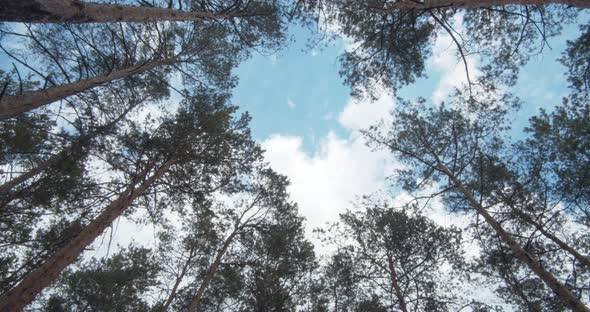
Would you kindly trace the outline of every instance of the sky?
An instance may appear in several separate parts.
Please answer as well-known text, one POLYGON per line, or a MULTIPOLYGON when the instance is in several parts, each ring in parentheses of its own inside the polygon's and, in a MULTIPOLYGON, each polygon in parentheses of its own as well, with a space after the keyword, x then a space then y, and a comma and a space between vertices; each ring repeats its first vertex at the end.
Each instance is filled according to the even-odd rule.
MULTIPOLYGON (((400 194, 391 194, 387 178, 398 164, 390 155, 382 151, 371 151, 357 130, 366 128, 381 120, 389 120, 389 112, 395 105, 395 100, 385 87, 381 90, 377 101, 362 100, 356 101, 349 96, 350 88, 344 85, 338 73, 339 67, 338 57, 351 43, 339 39, 323 49, 313 49, 306 46, 311 33, 305 29, 295 27, 289 31, 294 41, 283 50, 273 55, 254 55, 237 69, 239 84, 234 92, 234 103, 252 115, 251 127, 254 136, 266 151, 266 159, 274 170, 289 177, 291 184, 289 189, 292 200, 298 204, 301 213, 306 219, 307 232, 310 236, 313 229, 338 220, 338 214, 352 208, 354 202, 359 196, 377 193, 395 197, 400 194)), ((564 30, 564 35, 550 40, 551 49, 546 49, 542 55, 534 57, 522 70, 518 83, 512 90, 524 101, 524 105, 513 117, 511 137, 517 139, 522 137, 522 130, 528 123, 528 119, 539 111, 541 107, 549 109, 559 104, 563 96, 567 94, 567 86, 562 67, 557 60, 564 49, 566 40, 576 35, 576 25, 564 30)), ((420 96, 437 103, 445 99, 453 87, 457 87, 466 81, 463 64, 457 59, 451 39, 443 35, 434 42, 432 55, 427 62, 428 79, 421 79, 415 84, 400 91, 400 95, 410 98, 420 96)), ((442 213, 434 213, 441 223, 452 223, 452 217, 442 213)), ((477 73, 478 60, 472 57, 469 61, 470 72, 477 73)))

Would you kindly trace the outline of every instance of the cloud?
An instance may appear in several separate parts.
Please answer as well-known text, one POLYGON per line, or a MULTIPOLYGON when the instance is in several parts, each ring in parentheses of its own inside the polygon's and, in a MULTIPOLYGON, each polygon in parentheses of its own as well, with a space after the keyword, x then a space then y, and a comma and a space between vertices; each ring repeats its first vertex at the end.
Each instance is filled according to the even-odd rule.
POLYGON ((339 123, 346 128, 352 130, 358 130, 365 129, 381 121, 387 123, 391 121, 391 111, 395 104, 392 95, 384 91, 375 102, 368 102, 364 100, 356 100, 350 99, 345 107, 338 117, 339 123))
POLYGON ((287 103, 288 107, 292 109, 296 107, 296 103, 293 102, 291 98, 287 98, 287 103))
POLYGON ((352 202, 359 196, 382 190, 387 187, 386 177, 396 165, 388 152, 371 150, 357 130, 364 128, 382 119, 387 119, 388 113, 393 107, 394 101, 388 94, 384 94, 377 102, 358 102, 350 100, 339 115, 338 120, 343 127, 350 131, 349 135, 342 137, 331 131, 324 137, 320 139, 315 152, 309 152, 303 149, 304 137, 274 134, 261 143, 266 152, 265 157, 274 170, 287 176, 290 180, 289 192, 293 201, 298 203, 301 214, 307 219, 307 233, 311 234, 312 229, 323 226, 328 222, 338 221, 339 214, 352 207, 352 202))

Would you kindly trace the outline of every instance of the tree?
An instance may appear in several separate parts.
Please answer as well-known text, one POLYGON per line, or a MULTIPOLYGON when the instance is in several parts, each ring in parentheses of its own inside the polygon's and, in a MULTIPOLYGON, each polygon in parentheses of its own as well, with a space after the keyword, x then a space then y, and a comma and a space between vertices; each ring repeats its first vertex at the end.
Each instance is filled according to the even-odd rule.
POLYGON ((308 1, 306 8, 317 22, 324 24, 326 29, 337 27, 337 31, 355 43, 355 47, 344 52, 341 58, 341 74, 346 84, 350 85, 354 96, 373 96, 378 89, 384 87, 396 90, 426 76, 425 60, 430 56, 432 43, 443 35, 448 36, 456 50, 457 57, 464 67, 467 85, 471 92, 495 90, 499 84, 515 84, 519 67, 528 61, 531 56, 543 50, 546 38, 557 34, 564 23, 570 22, 577 11, 558 4, 566 4, 572 7, 587 8, 589 3, 581 1, 450 1, 426 1, 308 1), (478 75, 471 70, 470 59, 478 56, 481 64, 478 75))
POLYGON ((567 49, 562 54, 561 62, 568 70, 567 77, 572 93, 570 96, 575 103, 578 97, 583 104, 583 99, 587 99, 589 88, 590 76, 588 72, 588 56, 590 53, 590 25, 581 25, 580 27, 581 35, 577 39, 567 42, 567 49))
POLYGON ((2 279, 2 294, 34 269, 68 239, 71 235, 59 235, 45 236, 38 230, 48 230, 50 226, 56 225, 59 230, 62 224, 85 224, 101 209, 112 195, 108 179, 96 175, 94 169, 109 152, 109 142, 121 134, 119 126, 127 124, 128 115, 137 108, 148 95, 138 95, 124 90, 115 94, 103 93, 96 97, 90 96, 80 98, 78 103, 73 104, 78 110, 68 112, 67 105, 57 115, 31 114, 1 122, 3 146, 2 161, 3 177, 6 182, 2 184, 0 195, 0 254, 15 255, 10 266, 6 266, 9 275, 2 279))
MULTIPOLYGON (((255 1, 252 5, 248 4, 237 3, 226 8, 221 8, 217 11, 200 11, 195 9, 187 11, 168 8, 160 8, 146 2, 148 6, 136 6, 117 4, 97 3, 74 0, 25 0, 27 1, 4 3, 0 7, 0 20, 13 22, 44 23, 50 22, 54 23, 65 22, 83 23, 128 22, 186 21, 199 21, 245 17, 252 17, 272 14, 272 8, 268 6, 269 2, 263 1, 255 1)), ((198 1, 196 5, 186 5, 191 8, 198 5, 198 1)))
POLYGON ((52 255, 15 287, 0 299, 0 309, 19 309, 33 300, 38 293, 56 279, 60 272, 75 260, 92 241, 131 206, 134 201, 162 181, 160 185, 169 186, 166 196, 173 196, 175 191, 210 192, 217 187, 230 187, 236 183, 240 172, 248 171, 252 160, 260 158, 260 150, 250 138, 247 127, 248 116, 236 120, 231 117, 235 109, 226 105, 227 97, 204 92, 198 96, 187 101, 175 118, 165 120, 154 133, 142 133, 136 129, 131 129, 130 134, 121 138, 123 145, 120 156, 113 161, 120 168, 125 168, 124 172, 129 176, 118 196, 108 205, 72 239, 52 255))
POLYGON ((467 119, 460 109, 447 109, 444 105, 439 108, 407 107, 398 110, 395 115, 395 123, 383 134, 376 128, 365 132, 367 139, 375 146, 387 149, 401 157, 410 167, 405 173, 408 177, 412 176, 427 180, 439 181, 443 178, 447 179, 447 183, 441 185, 441 193, 457 205, 457 209, 468 209, 473 211, 484 220, 510 249, 514 256, 538 276, 560 299, 564 305, 577 311, 588 311, 587 307, 533 255, 524 248, 505 227, 490 213, 488 204, 495 205, 494 201, 488 202, 488 195, 498 189, 494 179, 484 180, 484 176, 476 174, 480 161, 498 153, 502 143, 498 133, 504 126, 504 111, 500 106, 488 104, 486 109, 481 111, 475 110, 467 119))
POLYGON ((550 190, 552 197, 569 205, 573 205, 571 212, 577 215, 580 221, 587 225, 590 217, 588 206, 590 195, 588 191, 590 180, 587 169, 590 165, 590 156, 588 152, 590 146, 589 127, 589 119, 590 107, 587 103, 579 102, 575 99, 567 99, 551 113, 541 110, 540 114, 530 119, 530 126, 525 130, 532 135, 521 146, 522 152, 532 163, 537 165, 539 174, 545 176, 550 185, 550 190))
POLYGON ((121 88, 132 88, 139 92, 151 95, 151 99, 156 101, 168 96, 170 87, 166 77, 174 69, 193 84, 209 83, 209 87, 227 88, 233 84, 230 70, 240 58, 239 48, 234 44, 227 29, 219 25, 211 25, 197 24, 184 28, 175 25, 167 26, 152 25, 114 26, 108 24, 95 27, 84 25, 52 25, 45 27, 29 27, 25 34, 4 30, 5 34, 19 38, 31 48, 24 53, 2 48, 5 53, 46 82, 42 89, 3 94, 0 100, 0 118, 8 118, 83 93, 87 93, 97 87, 109 88, 117 92, 123 92, 121 88), (48 73, 43 73, 37 69, 39 63, 47 65, 48 73), (37 57, 34 61, 31 56, 37 57))
POLYGON ((271 170, 263 167, 258 169, 250 179, 249 185, 245 185, 245 193, 252 199, 242 199, 236 202, 228 212, 229 214, 225 219, 234 223, 230 227, 229 232, 220 244, 214 258, 206 272, 203 276, 199 286, 188 306, 188 311, 196 311, 203 298, 205 291, 214 277, 227 251, 239 236, 247 236, 249 231, 254 231, 258 228, 264 227, 267 222, 267 216, 272 214, 272 210, 283 205, 287 199, 286 186, 287 180, 283 177, 278 175, 271 170))
MULTIPOLYGON (((17 186, 24 183, 47 170, 49 168, 63 163, 68 159, 71 161, 81 158, 81 154, 85 154, 84 150, 93 144, 100 137, 112 133, 114 126, 122 120, 135 108, 144 102, 148 96, 137 99, 135 94, 131 93, 126 99, 127 103, 122 103, 112 98, 113 107, 104 106, 101 110, 112 109, 114 113, 121 112, 111 117, 105 116, 112 119, 106 120, 104 124, 92 124, 91 120, 87 126, 82 120, 78 121, 79 127, 78 132, 79 136, 76 138, 71 138, 71 143, 60 151, 44 159, 37 161, 31 168, 6 182, 0 185, 0 194, 8 193, 12 189, 17 186)), ((18 126, 28 130, 24 130, 32 133, 30 124, 26 125, 25 122, 17 122, 18 126)), ((92 116, 93 112, 88 116, 80 117, 89 119, 100 118, 99 116, 92 116)), ((11 166, 17 165, 12 162, 11 166)), ((10 121, 5 124, 12 124, 10 121)), ((41 115, 41 120, 45 117, 41 115)), ((119 95, 123 95, 122 91, 119 95)), ((104 115, 109 115, 110 112, 104 115)))
POLYGON ((340 251, 331 256, 331 262, 329 262, 325 269, 325 277, 327 281, 327 287, 326 291, 329 293, 328 298, 332 299, 334 310, 339 311, 346 311, 355 307, 355 302, 358 280, 359 279, 355 274, 355 261, 350 254, 344 251, 340 251))
POLYGON ((148 311, 149 305, 145 300, 146 293, 158 283, 157 279, 158 265, 152 257, 150 250, 138 247, 131 246, 127 249, 123 249, 109 258, 100 260, 94 259, 82 264, 78 270, 66 270, 57 282, 56 288, 58 292, 50 297, 45 304, 46 311, 86 310, 90 307, 95 311, 148 311))
POLYGON ((359 299, 349 298, 343 300, 351 300, 357 304, 348 303, 338 309, 338 301, 333 302, 337 310, 363 310, 362 305, 374 305, 380 302, 385 302, 385 306, 397 308, 402 311, 447 311, 453 298, 453 291, 449 282, 444 280, 441 268, 445 266, 455 266, 462 261, 460 231, 455 228, 442 228, 424 216, 404 210, 397 210, 386 203, 375 203, 365 202, 358 211, 348 211, 341 215, 340 227, 336 228, 335 242, 352 242, 341 247, 340 252, 333 257, 334 262, 329 272, 342 272, 334 276, 348 276, 344 280, 334 283, 334 287, 345 287, 349 290, 347 296, 353 295, 359 299), (352 271, 343 275, 343 270, 352 271), (342 263, 343 259, 350 259, 342 263))
POLYGON ((263 311, 274 309, 293 311, 297 308, 305 294, 303 278, 315 267, 315 260, 311 244, 303 239, 301 222, 294 205, 288 202, 286 178, 275 173, 261 162, 249 173, 242 175, 241 180, 243 184, 228 198, 222 201, 212 198, 193 198, 193 205, 179 215, 183 224, 180 228, 171 225, 158 235, 161 239, 159 260, 163 269, 160 275, 165 284, 158 303, 152 308, 159 311, 195 309, 199 311, 248 310, 257 309, 263 311), (267 288, 267 283, 272 284, 276 289, 267 288))
POLYGON ((511 305, 517 311, 559 311, 563 309, 558 298, 544 287, 542 281, 525 267, 498 238, 496 235, 488 235, 480 234, 484 237, 480 244, 482 245, 481 254, 475 264, 472 274, 481 274, 486 277, 485 282, 487 287, 494 288, 499 297, 511 305))
MULTIPOLYGON (((238 298, 239 306, 239 311, 296 311, 304 302, 307 295, 307 289, 305 282, 309 272, 316 267, 315 256, 313 245, 304 237, 303 218, 298 216, 297 205, 283 200, 287 197, 286 188, 275 188, 277 198, 284 198, 280 201, 275 201, 273 210, 269 212, 268 221, 251 233, 251 238, 243 243, 242 262, 247 264, 243 269, 243 287, 238 298)), ((278 185, 286 185, 286 177, 281 177, 282 182, 278 185)))

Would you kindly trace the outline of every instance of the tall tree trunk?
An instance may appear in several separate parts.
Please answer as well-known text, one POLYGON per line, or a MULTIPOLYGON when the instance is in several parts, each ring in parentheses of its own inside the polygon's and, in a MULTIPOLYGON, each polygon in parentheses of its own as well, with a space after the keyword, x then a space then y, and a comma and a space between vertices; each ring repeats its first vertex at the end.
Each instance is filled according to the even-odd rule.
POLYGON ((146 22, 169 21, 198 21, 210 19, 223 19, 249 15, 241 13, 227 13, 197 12, 151 7, 144 7, 114 4, 95 3, 76 0, 2 0, 0 4, 0 20, 10 22, 47 23, 56 23, 63 22, 78 23, 95 22, 99 23, 108 22, 146 22))
POLYGON ((224 242, 221 249, 217 253, 214 261, 209 268, 209 269, 198 289, 197 292, 191 301, 187 309, 188 312, 195 312, 199 304, 206 289, 210 283, 214 276, 221 262, 222 258, 233 240, 233 238, 238 234, 238 229, 235 229, 228 237, 224 242))
POLYGON ((564 305, 574 311, 585 312, 590 312, 590 309, 587 307, 575 296, 551 273, 546 270, 540 262, 520 246, 512 237, 509 233, 504 230, 499 222, 482 206, 478 202, 470 191, 468 191, 458 179, 442 162, 438 161, 437 165, 437 169, 443 173, 451 180, 453 184, 466 198, 470 204, 484 219, 510 248, 515 257, 527 265, 560 299, 564 305))
POLYGON ((395 268, 392 257, 388 255, 388 264, 390 272, 392 286, 398 299, 401 311, 404 312, 408 312, 407 304, 400 287, 398 281, 397 272, 396 274, 395 268))
POLYGON ((533 226, 543 235, 558 245, 562 249, 569 253, 577 260, 590 269, 590 258, 587 257, 581 254, 576 250, 565 242, 553 234, 549 232, 540 224, 532 219, 530 216, 516 208, 512 208, 512 211, 517 215, 533 226))
POLYGON ((21 311, 27 304, 31 303, 34 299, 41 291, 52 283, 66 267, 74 261, 84 250, 89 245, 117 218, 131 205, 131 203, 167 171, 173 162, 169 161, 164 164, 152 175, 148 178, 148 172, 150 168, 146 168, 119 196, 119 197, 106 207, 102 213, 98 216, 89 224, 73 239, 49 258, 40 266, 35 270, 27 275, 20 283, 0 299, 0 311, 4 312, 21 311), (142 184, 136 185, 143 180, 142 184))
POLYGON ((158 66, 172 64, 178 59, 178 55, 170 58, 155 60, 142 64, 133 66, 115 71, 105 75, 77 81, 48 88, 36 91, 27 92, 21 95, 11 96, 5 95, 0 98, 0 119, 6 119, 57 101, 114 80, 121 79, 132 75, 150 70, 158 66))
POLYGON ((495 6, 510 5, 524 5, 547 4, 562 4, 574 7, 583 8, 590 8, 590 1, 584 0, 425 0, 421 1, 407 0, 401 0, 383 8, 383 1, 372 1, 368 3, 370 8, 386 12, 403 9, 417 9, 450 8, 479 8, 495 6))

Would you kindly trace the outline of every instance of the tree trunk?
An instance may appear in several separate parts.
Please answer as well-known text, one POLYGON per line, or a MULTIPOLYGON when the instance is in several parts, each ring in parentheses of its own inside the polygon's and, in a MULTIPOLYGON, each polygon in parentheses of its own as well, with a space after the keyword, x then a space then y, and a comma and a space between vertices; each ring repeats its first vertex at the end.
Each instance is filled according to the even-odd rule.
POLYGON ((52 165, 58 162, 64 155, 64 151, 52 156, 48 159, 39 163, 33 168, 26 172, 25 172, 1 185, 0 186, 0 195, 6 193, 16 186, 21 184, 37 175, 45 170, 52 165))
POLYGON ((542 234, 549 239, 555 243, 561 248, 572 255, 577 260, 590 269, 590 259, 587 257, 581 254, 576 250, 565 242, 560 239, 556 236, 546 230, 542 225, 535 221, 529 216, 521 211, 517 209, 513 208, 512 210, 520 217, 524 219, 524 220, 532 225, 542 234))
POLYGON ((130 206, 132 202, 165 173, 172 164, 172 161, 168 161, 157 170, 153 175, 146 179, 150 168, 145 169, 130 185, 89 224, 73 239, 49 258, 40 266, 35 270, 27 275, 20 283, 0 299, 0 311, 5 312, 22 311, 25 306, 33 301, 36 296, 45 288, 53 283, 60 273, 80 255, 88 245, 89 245, 117 218, 130 206), (142 184, 136 185, 143 180, 142 184))
POLYGON ((159 66, 173 63, 177 60, 178 56, 175 57, 151 61, 144 64, 137 65, 115 71, 105 75, 77 81, 40 90, 28 92, 15 96, 5 95, 0 98, 0 119, 7 119, 40 107, 57 101, 103 84, 112 81, 130 76, 134 74, 144 72, 159 66))
POLYGON ((407 304, 404 297, 398 282, 398 278, 395 269, 392 258, 388 256, 388 263, 390 271, 391 277, 392 286, 398 299, 401 311, 404 312, 408 312, 407 304))
POLYGON ((590 310, 575 296, 551 273, 544 269, 540 261, 535 258, 525 250, 513 239, 511 235, 502 228, 501 224, 496 221, 494 217, 490 215, 487 211, 462 184, 450 171, 443 163, 438 162, 437 167, 440 171, 449 177, 453 184, 466 198, 470 204, 484 219, 510 248, 515 257, 527 265, 560 299, 564 305, 574 311, 585 312, 590 312, 590 310))
POLYGON ((223 257, 229 246, 238 232, 236 228, 224 242, 221 249, 217 253, 214 261, 211 265, 209 269, 197 291, 197 292, 191 301, 187 309, 188 312, 195 312, 199 304, 206 289, 210 283, 214 276, 223 257))
POLYGON ((407 0, 401 0, 383 8, 383 1, 375 3, 370 2, 369 7, 373 9, 380 10, 386 12, 403 9, 418 9, 449 8, 478 8, 508 5, 524 5, 547 4, 561 4, 581 8, 590 8, 590 1, 586 0, 425 0, 421 1, 407 0))
POLYGON ((240 13, 224 13, 220 14, 209 12, 195 12, 152 7, 143 7, 126 5, 95 3, 76 0, 2 0, 0 4, 0 20, 10 22, 45 23, 58 23, 62 22, 77 23, 93 22, 97 23, 110 22, 147 22, 170 21, 200 21, 210 19, 223 19, 248 15, 240 13))

